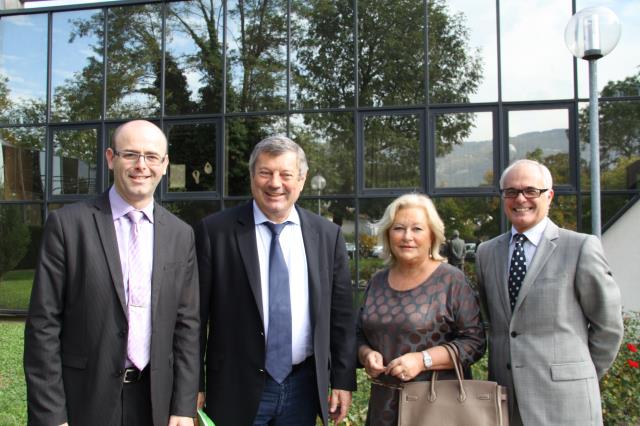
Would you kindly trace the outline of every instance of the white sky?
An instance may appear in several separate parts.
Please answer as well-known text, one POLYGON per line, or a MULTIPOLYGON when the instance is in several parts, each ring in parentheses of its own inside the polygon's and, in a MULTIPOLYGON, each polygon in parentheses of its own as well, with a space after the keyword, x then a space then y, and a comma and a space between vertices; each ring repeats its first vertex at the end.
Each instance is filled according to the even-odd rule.
POLYGON ((27 1, 24 5, 25 8, 30 8, 47 7, 68 5, 87 4, 107 2, 115 1, 117 0, 47 0, 45 1, 27 1))

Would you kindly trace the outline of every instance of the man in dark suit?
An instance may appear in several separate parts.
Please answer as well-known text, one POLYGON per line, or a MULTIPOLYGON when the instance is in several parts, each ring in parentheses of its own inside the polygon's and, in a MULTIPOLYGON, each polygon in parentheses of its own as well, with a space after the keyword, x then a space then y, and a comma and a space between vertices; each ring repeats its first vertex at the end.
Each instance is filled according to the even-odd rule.
MULTIPOLYGON (((330 416, 336 424, 345 418, 351 402, 351 391, 355 389, 355 334, 348 258, 340 227, 294 204, 303 188, 308 168, 304 151, 294 142, 282 135, 262 140, 254 149, 249 162, 253 200, 249 203, 206 217, 195 230, 201 291, 202 359, 200 390, 206 392, 206 411, 216 424, 240 426, 276 424, 280 425, 313 426, 319 413, 326 425, 330 416), (282 252, 284 274, 288 273, 285 297, 274 303, 273 271, 272 254, 282 252), (272 367, 273 349, 284 365, 284 374, 272 367), (280 321, 281 311, 286 311, 290 322, 283 328, 280 321), (286 223, 278 237, 270 229, 286 223), (279 238, 279 245, 271 246, 274 238, 279 238)), ((205 393, 200 393, 199 406, 205 403, 205 393)))
POLYGON ((616 357, 623 333, 620 292, 612 276, 599 241, 596 237, 559 228, 547 216, 554 194, 551 174, 543 164, 529 160, 519 160, 504 170, 500 181, 505 213, 513 226, 510 231, 480 245, 476 257, 476 268, 484 309, 490 323, 489 342, 489 377, 509 389, 511 425, 552 425, 565 426, 602 425, 603 421, 598 383, 616 357))
POLYGON ((154 201, 153 193, 168 167, 167 140, 159 128, 147 121, 132 121, 121 126, 115 131, 111 147, 106 150, 106 159, 115 179, 111 189, 95 199, 70 205, 50 213, 45 228, 26 322, 24 364, 26 378, 29 425, 91 425, 128 426, 165 425, 176 426, 193 425, 199 372, 199 297, 194 238, 191 228, 154 201))

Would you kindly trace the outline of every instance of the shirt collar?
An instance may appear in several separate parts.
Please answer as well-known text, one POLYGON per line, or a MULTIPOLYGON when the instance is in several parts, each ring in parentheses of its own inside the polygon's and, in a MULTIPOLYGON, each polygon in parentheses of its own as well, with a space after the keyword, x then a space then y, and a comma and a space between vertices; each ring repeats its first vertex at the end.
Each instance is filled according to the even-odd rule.
MULTIPOLYGON (((545 218, 531 228, 526 231, 522 233, 526 236, 527 240, 537 247, 541 239, 549 220, 547 216, 545 218)), ((513 240, 513 236, 519 233, 512 225, 511 232, 511 243, 513 240)))
MULTIPOLYGON (((256 225, 262 224, 262 223, 270 221, 266 216, 260 209, 255 200, 253 200, 253 209, 254 221, 256 225)), ((284 222, 290 222, 295 224, 300 225, 300 220, 299 215, 297 210, 294 206, 291 210, 288 217, 284 222)))
MULTIPOLYGON (((112 185, 109 191, 109 199, 111 207, 112 213, 112 217, 114 221, 124 216, 131 211, 136 210, 133 206, 129 205, 120 195, 115 188, 116 187, 112 185)), ((152 223, 154 222, 153 216, 154 208, 154 204, 153 199, 149 204, 140 210, 144 213, 148 220, 152 223)))

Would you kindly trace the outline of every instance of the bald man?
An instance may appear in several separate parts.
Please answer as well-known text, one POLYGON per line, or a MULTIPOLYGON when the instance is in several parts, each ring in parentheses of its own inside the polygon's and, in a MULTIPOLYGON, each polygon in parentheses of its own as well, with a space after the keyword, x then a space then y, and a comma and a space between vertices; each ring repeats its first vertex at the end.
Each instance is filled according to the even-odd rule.
POLYGON ((138 120, 126 123, 115 130, 111 146, 105 152, 108 167, 113 171, 114 185, 106 192, 94 199, 66 206, 50 213, 45 226, 26 324, 24 364, 27 385, 28 425, 167 425, 176 426, 193 425, 198 387, 199 363, 199 292, 193 233, 190 227, 155 202, 153 193, 168 168, 167 141, 162 131, 150 122, 138 120))

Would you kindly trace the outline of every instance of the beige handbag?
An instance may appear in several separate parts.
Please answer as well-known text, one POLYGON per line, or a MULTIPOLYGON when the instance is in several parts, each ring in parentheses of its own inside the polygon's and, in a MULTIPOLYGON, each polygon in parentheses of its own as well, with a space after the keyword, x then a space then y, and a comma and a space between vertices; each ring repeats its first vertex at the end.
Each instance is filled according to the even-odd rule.
POLYGON ((462 368, 456 346, 452 344, 446 343, 442 345, 448 350, 453 362, 458 380, 437 380, 437 371, 433 370, 432 381, 409 382, 403 384, 400 393, 398 426, 436 425, 441 426, 508 426, 509 422, 506 389, 495 382, 475 380, 463 380, 462 375, 462 368))

